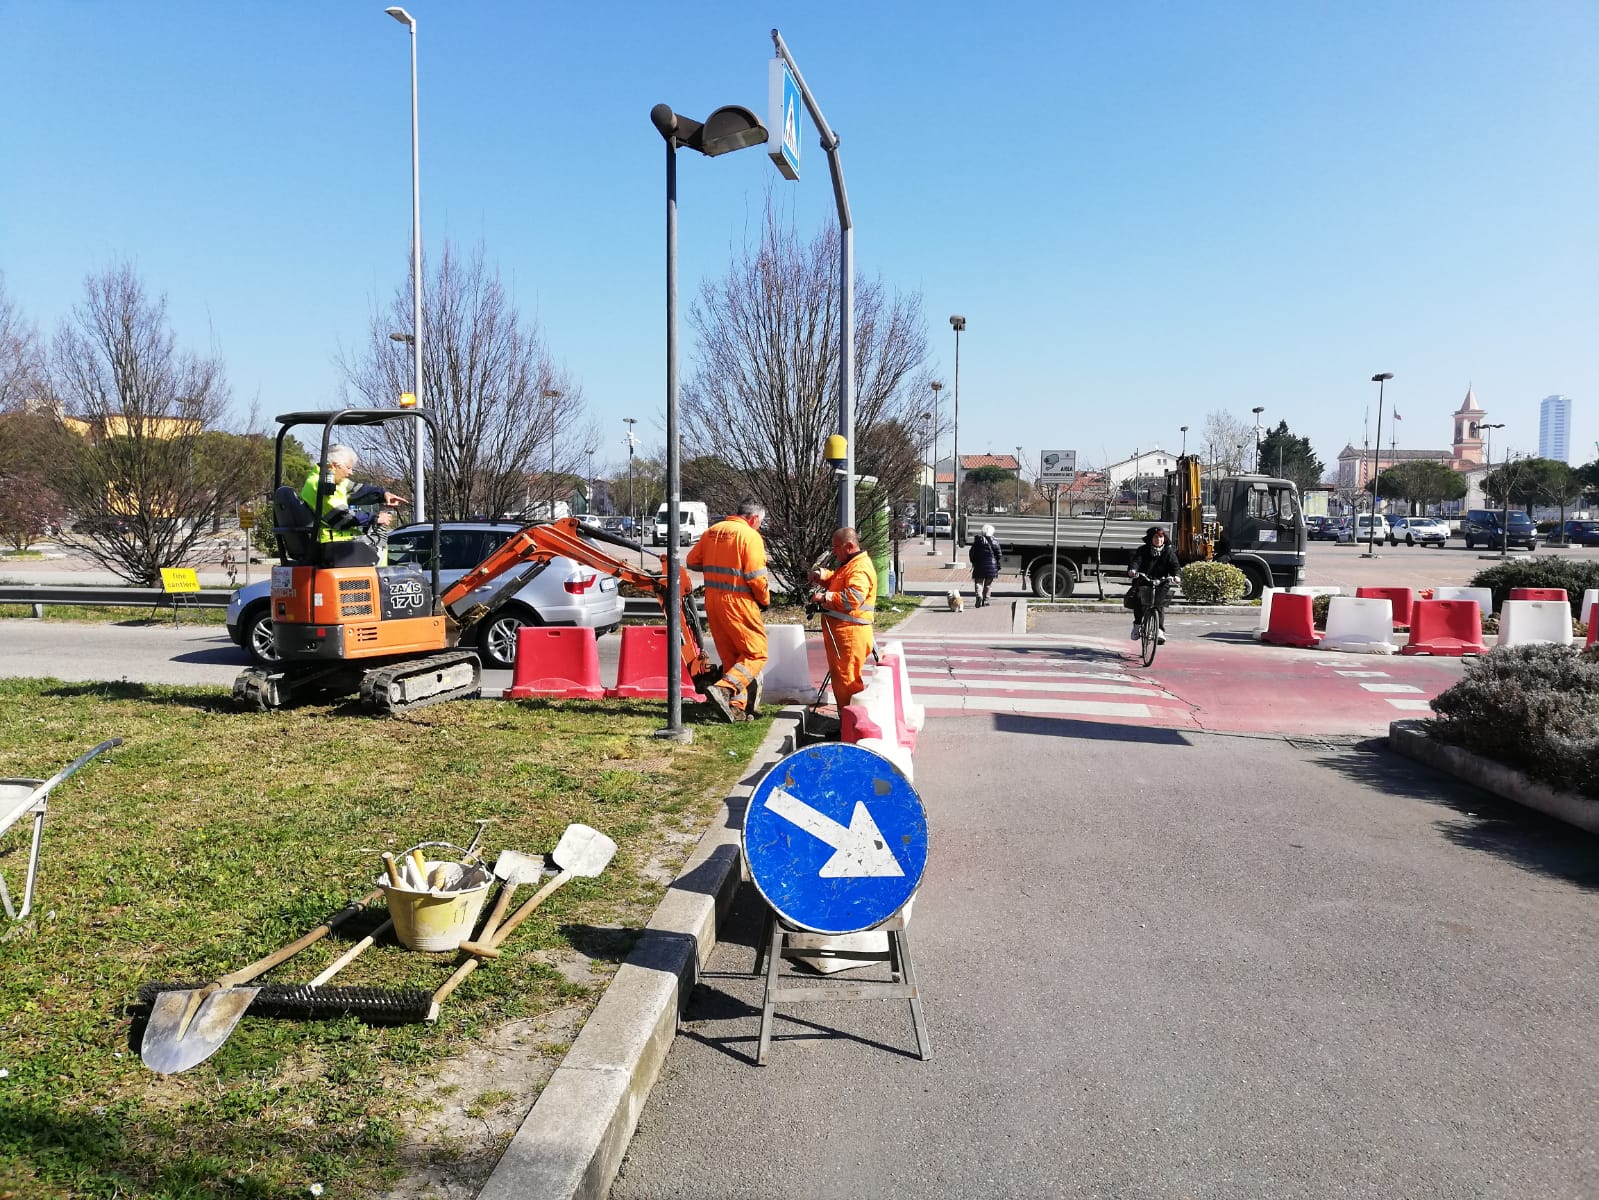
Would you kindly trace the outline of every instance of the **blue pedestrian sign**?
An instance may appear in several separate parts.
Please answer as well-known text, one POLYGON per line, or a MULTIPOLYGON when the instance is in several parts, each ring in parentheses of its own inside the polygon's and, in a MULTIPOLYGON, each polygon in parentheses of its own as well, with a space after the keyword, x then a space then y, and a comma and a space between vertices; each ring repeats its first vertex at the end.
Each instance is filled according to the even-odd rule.
POLYGON ((743 849, 751 877, 763 897, 787 924, 807 931, 830 934, 852 933, 876 927, 896 914, 915 893, 926 867, 928 838, 925 814, 915 790, 887 759, 852 744, 820 744, 795 753, 774 764, 753 792, 744 822, 743 849))
POLYGON ((801 105, 802 99, 799 87, 783 58, 774 58, 769 61, 769 156, 785 179, 797 182, 800 172, 801 105))

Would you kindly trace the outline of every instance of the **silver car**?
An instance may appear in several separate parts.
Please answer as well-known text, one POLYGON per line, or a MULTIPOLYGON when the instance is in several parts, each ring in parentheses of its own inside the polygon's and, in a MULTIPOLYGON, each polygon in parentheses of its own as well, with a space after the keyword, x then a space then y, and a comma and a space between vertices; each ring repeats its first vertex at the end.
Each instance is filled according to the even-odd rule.
MULTIPOLYGON (((466 644, 475 644, 486 667, 509 668, 514 665, 518 629, 525 625, 592 626, 600 635, 620 626, 624 604, 616 579, 560 555, 467 635, 466 644)), ((524 526, 508 522, 441 522, 439 537, 441 586, 448 587, 524 526)), ((264 580, 237 590, 229 603, 226 620, 229 635, 258 665, 276 662, 270 616, 270 580, 264 580)), ((431 524, 402 527, 388 538, 388 564, 415 563, 427 570, 432 534, 431 524)))

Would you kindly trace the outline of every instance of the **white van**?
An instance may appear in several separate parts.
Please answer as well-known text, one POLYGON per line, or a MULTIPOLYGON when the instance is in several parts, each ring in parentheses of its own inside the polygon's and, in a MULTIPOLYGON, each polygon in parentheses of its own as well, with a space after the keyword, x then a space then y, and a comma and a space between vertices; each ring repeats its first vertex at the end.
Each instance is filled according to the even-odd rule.
MULTIPOLYGON (((692 546, 709 526, 708 506, 704 503, 695 501, 680 501, 679 506, 679 533, 681 546, 692 546)), ((655 515, 652 539, 654 545, 666 545, 668 540, 668 519, 670 514, 669 505, 663 502, 655 515)))
POLYGON ((952 529, 952 516, 948 510, 936 510, 931 514, 926 527, 928 533, 937 536, 950 536, 952 529))

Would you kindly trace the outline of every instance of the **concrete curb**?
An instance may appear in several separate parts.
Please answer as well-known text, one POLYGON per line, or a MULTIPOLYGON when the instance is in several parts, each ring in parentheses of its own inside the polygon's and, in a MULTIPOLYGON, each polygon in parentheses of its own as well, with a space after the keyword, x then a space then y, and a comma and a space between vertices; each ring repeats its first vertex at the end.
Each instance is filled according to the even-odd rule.
POLYGON ((1398 753, 1450 774, 1500 797, 1533 809, 1594 834, 1599 834, 1599 802, 1571 793, 1558 790, 1530 778, 1520 771, 1457 746, 1441 742, 1428 735, 1425 720, 1404 720, 1390 723, 1389 746, 1398 753))
POLYGON ((744 774, 672 885, 479 1194, 479 1200, 580 1197, 603 1200, 612 1183, 650 1091, 675 1036, 680 1015, 716 943, 719 921, 731 904, 741 879, 740 833, 747 799, 769 766, 780 759, 797 731, 798 709, 785 709, 775 720, 744 774))

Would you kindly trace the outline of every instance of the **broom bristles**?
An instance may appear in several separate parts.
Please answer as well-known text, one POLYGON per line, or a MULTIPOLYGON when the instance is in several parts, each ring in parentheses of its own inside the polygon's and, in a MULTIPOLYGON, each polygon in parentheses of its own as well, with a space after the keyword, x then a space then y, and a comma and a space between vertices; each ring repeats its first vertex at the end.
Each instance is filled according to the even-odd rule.
MULTIPOLYGON (((371 1024, 403 1024, 424 1022, 429 1016, 433 993, 417 988, 389 989, 359 986, 340 987, 287 984, 261 985, 246 1011, 253 1016, 293 1019, 330 1019, 351 1016, 371 1024)), ((139 1003, 150 1005, 161 992, 177 990, 197 990, 206 984, 148 983, 138 987, 139 1003)))

